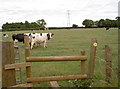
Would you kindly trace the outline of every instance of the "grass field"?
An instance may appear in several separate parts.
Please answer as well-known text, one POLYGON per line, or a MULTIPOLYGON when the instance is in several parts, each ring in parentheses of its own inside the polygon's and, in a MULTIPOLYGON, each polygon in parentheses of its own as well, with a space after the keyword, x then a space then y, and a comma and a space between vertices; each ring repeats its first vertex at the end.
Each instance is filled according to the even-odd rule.
MULTIPOLYGON (((43 45, 38 47, 31 50, 31 56, 76 56, 80 55, 80 51, 83 50, 87 51, 86 52, 87 58, 86 69, 86 73, 88 73, 88 64, 90 53, 90 46, 91 38, 96 38, 98 42, 96 59, 95 62, 95 66, 94 81, 91 86, 94 87, 106 87, 104 86, 117 87, 118 85, 118 80, 117 76, 118 68, 118 32, 117 28, 111 28, 111 29, 107 31, 103 28, 94 28, 89 29, 72 29, 66 30, 68 29, 57 30, 39 31, 34 31, 37 32, 43 33, 46 32, 50 32, 55 34, 51 40, 49 41, 48 42, 48 48, 43 48, 43 45), (111 84, 107 85, 106 84, 104 81, 105 79, 105 64, 104 60, 105 56, 104 49, 105 45, 110 45, 112 48, 112 73, 111 84)), ((40 77, 41 76, 47 76, 62 75, 79 74, 80 72, 80 62, 53 62, 49 63, 47 62, 43 63, 32 63, 32 76, 40 77)), ((58 81, 59 85, 62 87, 68 87, 83 86, 81 82, 77 80, 74 80, 70 81, 58 81)), ((9 32, 4 32, 2 33, 7 33, 9 36, 9 38, 3 38, 3 40, 12 40, 11 37, 11 35, 15 33, 20 33, 31 32, 33 31, 11 31, 9 32)), ((34 84, 35 87, 39 86, 40 87, 48 87, 50 86, 49 82, 42 82, 44 83, 40 83, 34 84)), ((25 61, 24 56, 24 45, 22 45, 22 43, 17 44, 20 45, 21 49, 21 62, 24 61, 25 61)), ((25 69, 21 69, 23 70, 23 83, 25 83, 25 69)))

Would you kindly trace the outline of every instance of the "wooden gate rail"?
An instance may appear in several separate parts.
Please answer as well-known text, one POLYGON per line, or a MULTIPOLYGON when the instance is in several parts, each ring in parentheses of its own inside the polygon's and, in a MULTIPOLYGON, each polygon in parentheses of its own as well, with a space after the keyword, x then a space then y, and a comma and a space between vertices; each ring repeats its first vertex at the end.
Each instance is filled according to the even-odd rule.
POLYGON ((87 78, 87 75, 85 74, 81 74, 79 75, 73 75, 61 76, 57 76, 43 77, 33 77, 27 78, 27 82, 43 82, 54 81, 67 80, 72 80, 79 79, 83 79, 87 78))
POLYGON ((22 63, 10 64, 5 65, 4 69, 5 67, 5 70, 18 68, 31 66, 31 63, 27 62, 22 63))
POLYGON ((57 61, 55 62, 60 61, 84 61, 88 58, 85 56, 50 56, 48 57, 27 57, 26 60, 28 62, 48 62, 57 61))

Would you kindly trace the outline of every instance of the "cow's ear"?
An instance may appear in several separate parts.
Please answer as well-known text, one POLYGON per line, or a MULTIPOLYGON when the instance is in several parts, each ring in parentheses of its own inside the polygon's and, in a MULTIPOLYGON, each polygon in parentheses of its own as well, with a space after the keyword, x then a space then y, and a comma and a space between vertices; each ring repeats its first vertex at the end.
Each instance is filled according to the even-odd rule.
POLYGON ((55 34, 50 35, 53 36, 55 34))

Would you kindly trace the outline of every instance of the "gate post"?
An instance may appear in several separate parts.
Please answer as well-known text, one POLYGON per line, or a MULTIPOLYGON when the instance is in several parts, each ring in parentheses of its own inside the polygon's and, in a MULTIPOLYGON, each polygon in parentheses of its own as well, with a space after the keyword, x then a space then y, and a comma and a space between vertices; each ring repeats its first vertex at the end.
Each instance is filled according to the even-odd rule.
MULTIPOLYGON (((86 70, 85 72, 86 68, 85 62, 87 61, 84 60, 82 61, 81 62, 81 74, 86 74, 86 70)), ((81 51, 81 55, 84 56, 86 55, 85 51, 81 51)))
MULTIPOLYGON (((24 37, 25 47, 25 59, 27 63, 27 57, 31 56, 30 55, 30 48, 29 44, 30 40, 28 36, 26 36, 24 37)), ((27 67, 26 68, 26 74, 27 78, 31 77, 31 66, 27 67)), ((29 83, 28 81, 27 83, 29 83)), ((31 63, 30 62, 30 64, 31 64, 31 63)))
POLYGON ((89 64, 88 68, 89 66, 88 71, 88 78, 91 79, 93 78, 94 74, 95 60, 96 52, 97 42, 96 38, 93 38, 91 41, 91 46, 90 55, 89 64))
POLYGON ((2 88, 2 42, 0 40, 0 89, 2 88))
POLYGON ((15 59, 14 48, 14 43, 10 41, 2 41, 2 58, 1 56, 2 60, 1 58, 2 62, 2 87, 6 87, 15 85, 16 83, 15 73, 15 69, 7 70, 5 70, 4 66, 7 64, 11 64, 15 63, 15 59))

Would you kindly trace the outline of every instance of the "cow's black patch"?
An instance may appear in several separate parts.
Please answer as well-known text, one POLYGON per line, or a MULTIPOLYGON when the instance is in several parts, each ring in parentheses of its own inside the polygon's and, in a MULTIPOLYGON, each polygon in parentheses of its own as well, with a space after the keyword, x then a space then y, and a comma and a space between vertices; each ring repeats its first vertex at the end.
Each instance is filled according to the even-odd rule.
POLYGON ((3 34, 3 36, 6 36, 6 34, 3 34))
POLYGON ((23 42, 24 44, 24 34, 22 33, 20 34, 13 34, 12 37, 13 41, 15 41, 15 39, 19 41, 19 42, 23 42))
POLYGON ((34 32, 33 34, 35 34, 34 32))
POLYGON ((31 36, 31 33, 28 35, 31 36))
POLYGON ((50 34, 48 32, 47 37, 49 41, 50 39, 50 34))
POLYGON ((109 30, 109 27, 107 27, 106 30, 109 30))
POLYGON ((35 36, 32 38, 35 39, 35 36))
POLYGON ((40 36, 42 36, 42 33, 40 33, 40 36))

